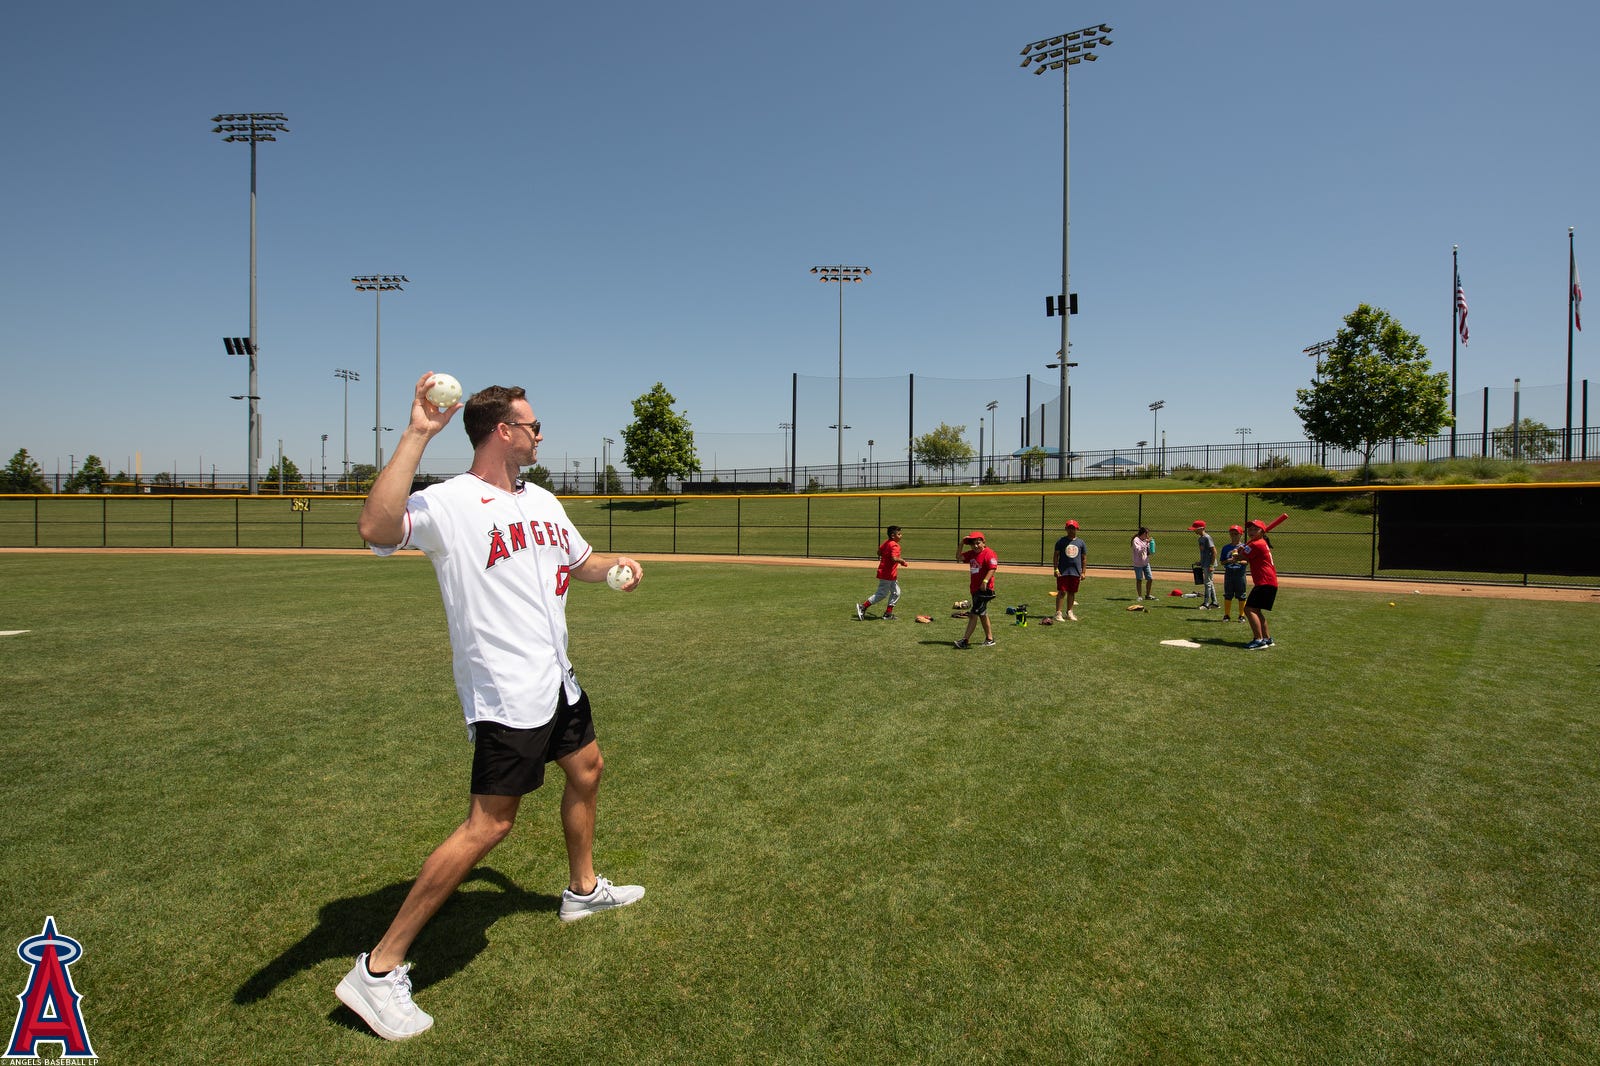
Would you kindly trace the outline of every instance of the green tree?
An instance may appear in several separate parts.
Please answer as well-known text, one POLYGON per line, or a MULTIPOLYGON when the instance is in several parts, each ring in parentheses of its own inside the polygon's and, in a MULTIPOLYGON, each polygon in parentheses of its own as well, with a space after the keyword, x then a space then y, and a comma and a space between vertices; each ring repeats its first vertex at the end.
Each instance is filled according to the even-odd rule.
POLYGON ((375 464, 365 463, 351 464, 345 479, 341 484, 341 490, 348 493, 365 493, 369 491, 379 471, 375 464))
POLYGON ((550 491, 555 491, 555 487, 549 470, 542 465, 536 465, 522 471, 521 477, 524 482, 535 485, 550 491))
POLYGON ((687 478, 701 469, 695 450, 693 431, 686 413, 675 412, 671 406, 677 401, 658 381, 650 391, 633 401, 634 422, 622 430, 624 445, 623 463, 637 475, 650 479, 652 492, 665 492, 668 477, 687 478))
POLYGON ((1450 424, 1448 373, 1433 373, 1425 349, 1418 336, 1405 330, 1387 311, 1361 303, 1346 319, 1323 363, 1320 378, 1309 388, 1298 389, 1295 410, 1311 440, 1361 452, 1364 470, 1370 470, 1372 455, 1380 442, 1399 438, 1416 439, 1434 434, 1450 424))
POLYGON ((296 464, 286 456, 281 459, 283 468, 282 475, 277 464, 272 466, 261 483, 264 486, 269 485, 276 489, 280 487, 280 481, 284 490, 291 490, 300 487, 301 477, 296 464))
POLYGON ((1047 456, 1044 450, 1037 446, 1033 446, 1020 457, 1026 476, 1042 480, 1047 456))
POLYGON ((71 475, 63 485, 63 492, 74 493, 84 492, 93 494, 103 492, 110 477, 99 457, 94 455, 88 455, 81 466, 71 475))
POLYGON ((965 425, 952 426, 941 423, 938 428, 914 440, 913 445, 913 456, 917 461, 938 471, 950 471, 970 461, 976 452, 964 438, 965 425))
POLYGON ((26 448, 20 448, 0 474, 0 492, 11 493, 46 493, 49 487, 38 464, 29 454, 26 448))
POLYGON ((623 484, 615 466, 608 464, 605 468, 602 478, 602 485, 599 492, 606 495, 621 494, 623 490, 623 484))
POLYGON ((1506 458, 1533 460, 1545 460, 1554 457, 1561 449, 1561 439, 1559 434, 1542 422, 1524 417, 1517 423, 1509 423, 1492 431, 1491 437, 1493 453, 1506 458))

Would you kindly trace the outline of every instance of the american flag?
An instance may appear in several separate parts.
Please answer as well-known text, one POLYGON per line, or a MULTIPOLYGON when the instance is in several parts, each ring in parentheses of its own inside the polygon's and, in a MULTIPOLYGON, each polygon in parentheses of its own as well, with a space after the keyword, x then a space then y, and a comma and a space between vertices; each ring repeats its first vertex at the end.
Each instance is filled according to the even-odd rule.
POLYGON ((1455 304, 1458 315, 1458 321, 1460 337, 1463 344, 1467 343, 1469 336, 1467 320, 1468 310, 1468 305, 1458 273, 1456 278, 1455 297, 1455 304))

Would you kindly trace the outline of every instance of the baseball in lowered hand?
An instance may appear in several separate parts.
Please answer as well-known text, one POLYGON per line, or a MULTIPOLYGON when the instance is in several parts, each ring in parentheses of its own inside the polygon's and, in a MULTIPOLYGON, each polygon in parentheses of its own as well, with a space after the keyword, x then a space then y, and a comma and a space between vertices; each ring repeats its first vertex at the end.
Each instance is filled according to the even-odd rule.
POLYGON ((441 410, 447 409, 461 399, 462 388, 458 380, 451 375, 443 373, 434 373, 425 394, 428 401, 441 410))
POLYGON ((606 576, 606 583, 614 590, 622 590, 627 584, 633 580, 634 574, 632 567, 619 563, 610 568, 606 576))

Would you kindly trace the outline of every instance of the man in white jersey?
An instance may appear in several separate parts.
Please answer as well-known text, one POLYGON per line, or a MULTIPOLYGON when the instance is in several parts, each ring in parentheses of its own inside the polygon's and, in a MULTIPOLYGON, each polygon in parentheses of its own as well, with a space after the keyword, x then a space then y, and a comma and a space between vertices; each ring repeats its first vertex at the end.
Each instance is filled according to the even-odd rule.
POLYGON ((562 895, 559 917, 566 922, 636 902, 645 894, 642 886, 614 885, 594 872, 592 848, 602 763, 588 703, 568 659, 565 605, 570 579, 600 583, 616 562, 633 569, 627 592, 639 585, 643 567, 631 557, 595 554, 551 493, 518 480, 521 470, 535 463, 542 435, 523 388, 492 386, 442 411, 424 398, 432 372, 418 380, 408 424, 389 462, 377 478, 358 519, 361 536, 380 557, 407 547, 422 549, 435 568, 447 616, 456 685, 474 747, 468 818, 428 857, 398 914, 372 952, 361 955, 336 990, 339 998, 387 1040, 405 1039, 427 1030, 434 1020, 413 1003, 405 956, 417 934, 476 866, 513 828, 522 796, 541 786, 546 762, 554 761, 566 776, 560 811, 569 865, 569 883, 562 895), (426 446, 464 406, 463 423, 475 452, 469 472, 407 496, 426 446))

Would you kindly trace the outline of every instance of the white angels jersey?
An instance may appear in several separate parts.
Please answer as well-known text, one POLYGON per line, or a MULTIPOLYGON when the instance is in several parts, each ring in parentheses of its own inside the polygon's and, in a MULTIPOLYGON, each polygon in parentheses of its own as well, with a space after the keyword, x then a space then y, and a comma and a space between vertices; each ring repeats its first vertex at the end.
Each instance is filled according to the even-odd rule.
POLYGON ((408 498, 403 541, 395 547, 371 546, 380 557, 408 547, 423 550, 434 566, 443 599, 453 656, 454 678, 467 722, 491 721, 517 728, 535 728, 551 720, 558 704, 558 691, 564 686, 570 704, 582 694, 569 660, 565 608, 571 570, 584 562, 592 551, 553 494, 536 486, 522 484, 516 492, 505 492, 468 472, 414 493, 408 498))

